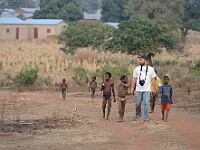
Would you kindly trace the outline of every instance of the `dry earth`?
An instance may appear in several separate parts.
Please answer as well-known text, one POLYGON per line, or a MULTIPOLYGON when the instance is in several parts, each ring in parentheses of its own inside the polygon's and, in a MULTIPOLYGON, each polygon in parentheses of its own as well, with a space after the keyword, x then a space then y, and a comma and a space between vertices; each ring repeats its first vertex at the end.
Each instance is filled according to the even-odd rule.
POLYGON ((174 104, 170 113, 169 120, 168 122, 161 121, 160 116, 160 106, 156 105, 156 110, 154 114, 150 114, 151 119, 148 123, 141 120, 135 122, 131 122, 135 110, 134 103, 134 99, 132 96, 128 97, 124 122, 120 123, 118 122, 117 103, 113 103, 110 121, 107 121, 101 118, 101 97, 98 93, 92 103, 88 93, 83 93, 79 92, 69 93, 66 100, 61 99, 60 93, 54 91, 48 92, 24 92, 18 94, 12 91, 4 90, 0 90, 1 105, 0 103, 1 119, 5 120, 1 124, 0 129, 0 150, 25 150, 29 149, 40 150, 50 149, 79 150, 100 150, 104 149, 109 150, 118 150, 122 149, 127 150, 180 150, 200 150, 200 117, 198 113, 192 114, 182 111, 174 104), (74 112, 76 107, 76 113, 74 112))

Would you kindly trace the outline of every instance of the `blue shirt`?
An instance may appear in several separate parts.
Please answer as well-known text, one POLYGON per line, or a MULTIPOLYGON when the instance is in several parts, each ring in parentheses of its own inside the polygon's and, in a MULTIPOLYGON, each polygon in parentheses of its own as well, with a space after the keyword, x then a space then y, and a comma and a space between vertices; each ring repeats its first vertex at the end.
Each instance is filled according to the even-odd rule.
POLYGON ((169 86, 162 85, 159 89, 159 93, 161 94, 161 104, 171 103, 171 98, 170 97, 172 96, 173 92, 172 86, 169 85, 169 86))

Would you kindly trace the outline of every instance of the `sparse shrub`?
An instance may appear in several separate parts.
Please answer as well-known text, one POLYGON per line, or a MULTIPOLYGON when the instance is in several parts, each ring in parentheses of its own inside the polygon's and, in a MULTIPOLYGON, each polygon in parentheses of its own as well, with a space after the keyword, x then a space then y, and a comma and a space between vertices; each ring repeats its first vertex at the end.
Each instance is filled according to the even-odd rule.
POLYGON ((3 76, 0 81, 0 85, 1 87, 13 85, 14 83, 14 81, 10 74, 7 74, 3 76))
POLYGON ((182 75, 182 73, 180 71, 176 71, 172 73, 172 78, 176 79, 181 77, 182 75))
POLYGON ((130 62, 130 64, 137 65, 139 63, 135 60, 133 58, 130 62))
POLYGON ((190 67, 190 70, 189 74, 191 78, 195 78, 200 76, 200 60, 197 61, 193 63, 195 64, 190 67))
POLYGON ((74 76, 72 78, 76 84, 77 83, 79 85, 83 85, 88 83, 88 78, 87 73, 85 69, 86 68, 80 67, 76 67, 78 68, 75 68, 74 76))
POLYGON ((161 62, 157 60, 155 60, 153 64, 155 65, 153 66, 159 67, 157 66, 161 66, 161 62))
POLYGON ((161 65, 162 67, 169 66, 175 66, 173 65, 178 64, 178 62, 174 60, 170 61, 172 60, 166 60, 162 62, 161 65))
POLYGON ((38 77, 36 81, 35 80, 35 85, 45 85, 50 86, 52 83, 53 79, 49 76, 45 77, 38 77))
POLYGON ((4 63, 0 62, 0 71, 3 67, 3 64, 4 63))
POLYGON ((22 70, 17 76, 15 80, 17 81, 15 82, 21 85, 31 85, 35 83, 37 79, 38 75, 37 76, 38 70, 35 68, 27 68, 29 69, 22 70))

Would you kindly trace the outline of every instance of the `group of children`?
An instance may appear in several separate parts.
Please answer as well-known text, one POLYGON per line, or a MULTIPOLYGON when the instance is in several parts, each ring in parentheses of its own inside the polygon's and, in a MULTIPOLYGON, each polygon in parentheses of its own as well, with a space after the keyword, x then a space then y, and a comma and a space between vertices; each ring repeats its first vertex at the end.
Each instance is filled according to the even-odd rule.
MULTIPOLYGON (((103 92, 103 96, 102 107, 103 114, 102 118, 104 118, 107 120, 109 120, 109 116, 111 111, 112 97, 113 97, 113 102, 116 102, 115 89, 114 83, 110 80, 112 75, 111 74, 110 72, 106 72, 104 76, 104 80, 101 85, 101 91, 103 92), (107 107, 107 115, 106 112, 106 105, 107 107)), ((162 115, 162 120, 163 120, 167 121, 169 112, 170 110, 170 105, 173 104, 172 98, 173 92, 172 86, 169 83, 169 78, 168 76, 164 76, 163 79, 163 85, 159 84, 158 89, 158 91, 161 95, 162 115)), ((118 93, 117 97, 118 107, 119 118, 119 122, 123 122, 124 112, 125 112, 126 98, 127 95, 131 95, 133 93, 128 93, 128 89, 130 86, 128 79, 129 78, 125 75, 122 75, 120 79, 120 83, 118 86, 118 93)), ((89 90, 91 93, 91 98, 94 99, 94 97, 97 87, 96 77, 94 76, 93 76, 91 81, 89 84, 89 90)), ((68 92, 68 89, 67 84, 65 79, 63 79, 62 82, 61 86, 60 84, 60 89, 62 93, 63 99, 67 98, 66 97, 66 92, 68 92)), ((155 101, 154 104, 155 106, 155 101)))

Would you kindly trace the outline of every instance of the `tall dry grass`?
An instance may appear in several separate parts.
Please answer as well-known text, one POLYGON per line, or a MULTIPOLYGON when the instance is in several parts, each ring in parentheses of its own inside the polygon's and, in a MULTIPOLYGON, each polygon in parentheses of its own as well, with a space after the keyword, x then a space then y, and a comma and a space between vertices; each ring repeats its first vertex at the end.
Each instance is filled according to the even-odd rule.
MULTIPOLYGON (((137 56, 129 56, 124 54, 120 54, 104 53, 106 52, 99 53, 88 48, 78 49, 74 56, 65 54, 58 49, 63 45, 52 43, 47 43, 25 42, 0 42, 0 62, 2 66, 0 69, 0 77, 2 77, 6 74, 15 75, 24 68, 29 67, 37 67, 39 70, 39 76, 49 76, 53 79, 55 83, 59 83, 63 77, 71 79, 74 69, 79 66, 83 66, 89 73, 96 72, 96 70, 108 64, 111 66, 116 66, 121 65, 126 66, 131 73, 137 63, 137 56)), ((165 60, 180 62, 192 61, 200 59, 200 44, 198 44, 198 40, 200 36, 200 34, 195 32, 189 32, 189 39, 192 39, 195 44, 191 45, 187 41, 187 45, 185 51, 181 53, 171 53, 165 52, 158 54, 154 57, 154 61, 167 61, 165 60)), ((166 69, 158 68, 167 74, 174 72, 178 66, 176 67, 169 67, 166 69)))

